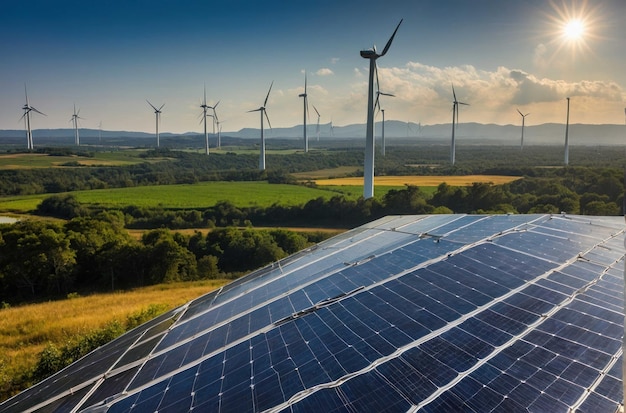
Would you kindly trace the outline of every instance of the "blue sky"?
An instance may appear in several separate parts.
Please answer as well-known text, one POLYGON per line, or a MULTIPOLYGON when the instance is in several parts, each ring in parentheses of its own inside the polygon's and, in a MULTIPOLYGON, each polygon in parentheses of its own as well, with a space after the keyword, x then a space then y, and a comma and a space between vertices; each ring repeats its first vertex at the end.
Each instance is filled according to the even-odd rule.
MULTIPOLYGON (((74 103, 81 111, 81 127, 111 130, 154 131, 154 115, 146 99, 158 107, 164 103, 160 131, 177 132, 202 131, 199 118, 204 84, 209 105, 219 101, 218 113, 225 131, 259 126, 258 113, 246 113, 261 106, 271 82, 275 81, 267 108, 273 128, 301 124, 304 74, 307 70, 309 102, 319 110, 322 124, 344 125, 365 122, 368 65, 358 52, 375 44, 381 50, 400 19, 404 20, 387 55, 378 60, 381 90, 397 96, 383 101, 387 119, 435 124, 451 122, 451 82, 455 87, 458 99, 471 104, 461 108, 460 121, 518 125, 521 121, 516 109, 530 113, 526 125, 565 121, 566 97, 571 97, 571 123, 623 123, 626 104, 626 24, 626 3, 622 0, 557 1, 531 0, 408 0, 224 1, 154 0, 149 1, 33 0, 25 2, 1 2, 0 13, 0 129, 20 129, 25 83, 31 104, 48 116, 33 117, 33 128, 69 128, 74 103), (580 40, 564 39, 562 26, 574 16, 582 19, 585 29, 580 40)), ((311 123, 318 121, 311 107, 311 123)))

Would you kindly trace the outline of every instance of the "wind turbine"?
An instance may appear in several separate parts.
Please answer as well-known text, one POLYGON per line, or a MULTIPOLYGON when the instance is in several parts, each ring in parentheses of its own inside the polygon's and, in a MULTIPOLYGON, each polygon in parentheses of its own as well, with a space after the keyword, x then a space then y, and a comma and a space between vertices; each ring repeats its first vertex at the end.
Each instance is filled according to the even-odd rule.
POLYGON ((247 112, 252 112, 259 111, 261 120, 261 142, 260 147, 259 170, 265 170, 265 148, 264 125, 264 115, 267 120, 269 126, 271 129, 271 124, 268 116, 266 111, 266 107, 270 92, 273 85, 273 81, 272 81, 265 99, 263 105, 257 109, 251 110, 247 112))
POLYGON ((317 115, 317 121, 316 130, 317 140, 319 143, 320 131, 320 117, 321 117, 319 112, 314 105, 312 105, 317 115))
POLYGON ((84 119, 79 116, 80 108, 77 113, 75 103, 74 106, 74 111, 72 116, 69 122, 73 122, 74 126, 75 134, 75 145, 79 146, 80 145, 80 141, 78 127, 78 119, 84 119))
POLYGON ((329 127, 329 131, 330 137, 334 137, 334 128, 332 118, 331 118, 329 127))
POLYGON ((520 115, 521 115, 522 119, 521 139, 521 148, 519 149, 523 150, 524 142, 524 133, 525 121, 525 117, 529 115, 530 113, 523 114, 518 108, 517 110, 520 115))
MULTIPOLYGON (((204 95, 202 104, 199 106, 202 108, 203 112, 204 133, 205 141, 205 154, 209 156, 209 142, 207 128, 206 120, 208 115, 207 116, 207 111, 210 107, 206 104, 206 85, 204 88, 204 95)), ((158 129, 158 124, 157 127, 158 129)))
POLYGON ((101 144, 102 140, 102 121, 100 121, 99 124, 99 144, 101 144))
POLYGON ((307 78, 305 71, 305 79, 304 92, 298 96, 303 98, 303 131, 304 147, 304 151, 308 153, 308 149, 307 126, 307 118, 309 111, 308 112, 307 78))
POLYGON ((565 166, 568 166, 569 160, 569 148, 568 133, 569 125, 570 103, 570 97, 567 97, 567 115, 566 119, 565 140, 565 145, 564 162, 565 166))
POLYGON ((146 100, 149 105, 153 108, 155 112, 156 124, 156 134, 157 148, 158 148, 160 144, 159 139, 159 127, 161 110, 164 106, 166 104, 161 105, 158 109, 147 100, 146 100))
MULTIPOLYGON (((220 102, 219 100, 215 105, 211 106, 208 107, 211 109, 212 109, 213 115, 212 114, 213 122, 213 133, 215 136, 215 132, 216 122, 219 128, 219 119, 216 112, 216 109, 220 102)), ((218 147, 222 146, 221 145, 220 140, 218 135, 217 146, 218 147)))
POLYGON ((458 124, 459 111, 458 104, 470 106, 468 105, 470 104, 458 101, 456 95, 455 90, 452 84, 453 98, 454 96, 453 107, 452 126, 451 149, 451 164, 454 165, 455 163, 455 128, 458 124), (454 124, 456 120, 457 125, 454 124))
POLYGON ((366 200, 374 196, 374 106, 374 74, 376 70, 376 60, 386 54, 389 49, 399 27, 403 20, 400 20, 392 35, 383 49, 382 53, 378 54, 375 47, 360 51, 361 58, 369 59, 369 75, 368 96, 367 119, 365 153, 364 168, 364 184, 363 195, 366 200))
POLYGON ((376 78, 377 88, 375 105, 382 114, 382 132, 381 136, 382 144, 382 156, 385 156, 385 150, 386 146, 385 139, 385 124, 384 109, 381 109, 380 102, 380 95, 394 97, 396 96, 392 94, 386 93, 380 91, 378 74, 377 67, 376 69, 376 78))
POLYGON ((27 93, 26 84, 25 86, 25 95, 26 103, 22 108, 24 111, 22 118, 24 118, 25 124, 26 133, 27 141, 27 150, 33 150, 34 148, 32 134, 30 119, 30 112, 35 112, 45 116, 47 116, 29 104, 27 93))

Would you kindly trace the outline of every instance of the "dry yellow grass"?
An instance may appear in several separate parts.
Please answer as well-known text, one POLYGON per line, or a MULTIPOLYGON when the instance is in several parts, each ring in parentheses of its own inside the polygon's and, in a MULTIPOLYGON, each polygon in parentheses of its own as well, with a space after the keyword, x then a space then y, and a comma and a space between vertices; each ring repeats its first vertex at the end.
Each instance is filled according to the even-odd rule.
MULTIPOLYGON (((497 185, 508 183, 521 178, 522 177, 491 175, 466 175, 464 176, 379 176, 375 177, 375 183, 379 185, 388 186, 403 186, 407 185, 422 186, 437 186, 444 182, 451 186, 468 186, 479 182, 486 183, 490 182, 497 185)), ((329 185, 363 186, 363 177, 346 177, 348 178, 322 179, 315 180, 315 183, 320 186, 329 185)))
POLYGON ((157 305, 172 309, 225 284, 228 280, 212 280, 189 283, 181 283, 165 284, 137 289, 132 291, 93 295, 63 300, 0 309, 0 376, 10 377, 31 367, 36 363, 38 355, 48 343, 53 343, 60 347, 73 336, 86 333, 102 327, 114 320, 124 323, 129 315, 136 314, 152 305, 157 305))

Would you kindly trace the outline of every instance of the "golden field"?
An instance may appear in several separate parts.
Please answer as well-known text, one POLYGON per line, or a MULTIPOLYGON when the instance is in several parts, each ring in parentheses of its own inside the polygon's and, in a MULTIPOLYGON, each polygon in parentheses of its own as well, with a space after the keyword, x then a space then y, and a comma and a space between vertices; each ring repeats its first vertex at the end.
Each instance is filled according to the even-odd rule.
MULTIPOLYGON (((375 184, 385 186, 404 186, 408 185, 417 186, 437 186, 444 182, 451 186, 469 186, 475 183, 491 183, 498 185, 508 183, 522 178, 521 177, 513 176, 487 175, 467 175, 463 176, 376 176, 374 179, 375 184)), ((363 186, 363 177, 345 177, 347 178, 325 179, 318 179, 314 181, 318 186, 334 185, 339 186, 343 185, 348 186, 363 186)))
POLYGON ((207 280, 194 282, 163 284, 122 292, 105 293, 54 301, 24 305, 0 309, 0 388, 5 387, 26 371, 34 366, 40 353, 49 342, 60 347, 75 336, 88 333, 102 327, 115 320, 123 322, 131 315, 138 313, 152 305, 156 305, 165 310, 173 309, 226 284, 229 280, 207 280))

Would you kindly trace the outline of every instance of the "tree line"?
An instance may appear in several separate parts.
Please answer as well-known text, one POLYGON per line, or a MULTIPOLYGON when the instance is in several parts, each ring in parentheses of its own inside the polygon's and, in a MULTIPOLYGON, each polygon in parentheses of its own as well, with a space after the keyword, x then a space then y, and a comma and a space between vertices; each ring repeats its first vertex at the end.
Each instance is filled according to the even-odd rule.
POLYGON ((299 233, 280 229, 264 230, 231 227, 214 229, 205 235, 197 231, 192 235, 186 235, 163 228, 145 232, 140 239, 133 238, 124 228, 124 216, 118 211, 100 213, 93 217, 77 217, 63 223, 37 220, 26 220, 11 224, 0 225, 0 302, 12 303, 64 296, 70 293, 125 289, 166 282, 219 278, 235 278, 241 274, 283 258, 323 239, 326 235, 319 233, 299 233))

